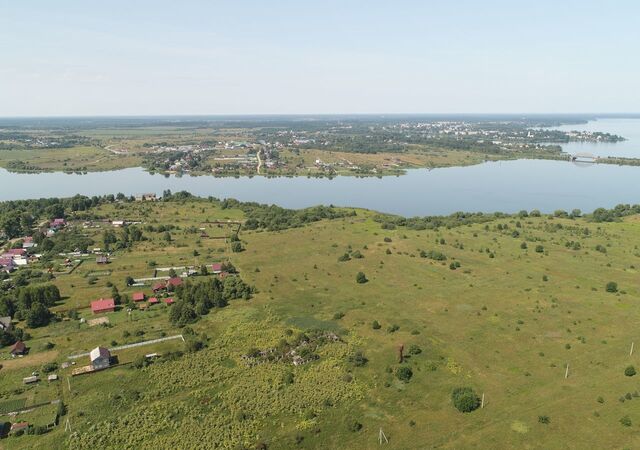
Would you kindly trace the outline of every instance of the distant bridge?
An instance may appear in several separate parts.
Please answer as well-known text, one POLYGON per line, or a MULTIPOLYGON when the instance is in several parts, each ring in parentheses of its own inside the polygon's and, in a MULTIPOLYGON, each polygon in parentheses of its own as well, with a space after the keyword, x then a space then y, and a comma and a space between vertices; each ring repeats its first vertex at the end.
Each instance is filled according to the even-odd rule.
POLYGON ((588 163, 596 163, 599 158, 599 157, 596 156, 590 153, 577 153, 569 156, 571 162, 588 163))

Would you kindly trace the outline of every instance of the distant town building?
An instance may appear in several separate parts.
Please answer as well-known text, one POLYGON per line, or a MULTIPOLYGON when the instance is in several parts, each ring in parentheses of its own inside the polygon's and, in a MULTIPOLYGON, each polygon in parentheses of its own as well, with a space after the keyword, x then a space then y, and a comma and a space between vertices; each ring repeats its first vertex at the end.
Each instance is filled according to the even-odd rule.
POLYGON ((140 194, 136 194, 135 196, 135 200, 138 201, 155 201, 157 198, 155 193, 144 193, 140 194))

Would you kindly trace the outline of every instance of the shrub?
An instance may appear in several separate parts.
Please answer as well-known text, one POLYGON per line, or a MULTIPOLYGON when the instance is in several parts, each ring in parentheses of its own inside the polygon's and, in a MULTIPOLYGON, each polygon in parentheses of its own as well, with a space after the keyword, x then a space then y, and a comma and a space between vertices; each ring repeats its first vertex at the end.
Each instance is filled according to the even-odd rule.
POLYGON ((289 371, 285 373, 283 377, 283 383, 289 385, 293 384, 294 382, 294 376, 293 372, 289 371))
POLYGON ((357 351, 350 355, 349 358, 349 362, 352 364, 357 367, 361 367, 365 365, 368 361, 368 360, 364 355, 362 351, 357 351))
POLYGON ((363 272, 358 272, 356 276, 356 281, 357 283, 362 284, 366 283, 368 280, 363 272))
POLYGON ((345 314, 342 312, 338 312, 334 314, 333 318, 334 320, 338 320, 343 318, 345 314))
POLYGON ((627 414, 620 419, 620 423, 624 426, 629 427, 633 424, 632 423, 630 418, 627 414))
POLYGON ((355 420, 354 420, 350 422, 348 426, 349 431, 353 432, 357 432, 361 430, 362 428, 362 424, 355 420))
POLYGON ((455 407, 461 412, 466 413, 471 412, 477 409, 480 405, 480 399, 471 387, 461 387, 453 390, 452 395, 452 401, 455 407))
POLYGON ((422 351, 422 349, 418 346, 415 344, 411 344, 407 352, 412 355, 417 355, 421 353, 422 351))
POLYGON ((377 330, 381 328, 381 327, 380 323, 376 320, 375 319, 372 323, 372 329, 377 330))
POLYGON ((606 284, 606 292, 612 293, 616 293, 618 290, 618 284, 615 282, 612 281, 606 284))
POLYGON ((539 253, 543 253, 544 251, 544 247, 541 245, 537 245, 535 248, 535 252, 539 253))
POLYGON ((630 377, 634 376, 636 375, 636 371, 634 367, 635 366, 629 365, 631 366, 626 367, 624 372, 625 376, 630 377))
POLYGON ((49 362, 51 363, 45 363, 42 367, 42 371, 45 373, 50 373, 58 369, 58 367, 57 363, 53 362, 49 362))
POLYGON ((540 415, 539 417, 538 415, 538 422, 544 424, 548 424, 550 423, 550 419, 549 416, 544 415, 540 415))
POLYGON ((400 327, 398 325, 394 324, 392 325, 391 325, 387 328, 387 332, 392 333, 393 333, 398 330, 399 330, 400 327))
POLYGON ((412 378, 413 374, 412 370, 408 367, 407 366, 403 366, 398 368, 396 372, 396 376, 400 381, 407 382, 412 378))

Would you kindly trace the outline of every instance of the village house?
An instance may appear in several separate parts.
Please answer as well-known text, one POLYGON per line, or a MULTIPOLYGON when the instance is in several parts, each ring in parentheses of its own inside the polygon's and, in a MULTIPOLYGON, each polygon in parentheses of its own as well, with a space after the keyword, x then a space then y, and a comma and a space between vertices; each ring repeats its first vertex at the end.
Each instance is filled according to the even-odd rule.
POLYGON ((100 256, 96 257, 96 263, 99 264, 108 264, 109 262, 109 260, 107 256, 101 255, 103 256, 100 256))
POLYGON ((13 357, 25 355, 27 348, 23 341, 18 340, 10 349, 10 353, 13 357))
POLYGON ((174 299, 172 298, 166 298, 163 300, 165 304, 170 305, 174 303, 174 299))
POLYGON ((35 247, 37 247, 37 244, 33 242, 33 238, 30 236, 23 238, 22 248, 25 249, 29 249, 35 247))
POLYGON ((170 278, 167 282, 167 287, 171 286, 174 288, 182 285, 183 284, 183 280, 179 277, 172 277, 174 278, 170 278))
POLYGON ((0 269, 5 272, 10 273, 16 270, 17 265, 15 263, 13 259, 10 255, 1 255, 0 258, 0 269))
POLYGON ((214 274, 218 274, 222 272, 222 263, 215 263, 211 265, 213 275, 214 274))
POLYGON ((132 300, 135 302, 140 302, 145 300, 145 294, 142 292, 136 292, 132 294, 132 300))
POLYGON ((115 308, 115 302, 113 298, 109 298, 107 299, 101 299, 91 302, 91 309, 93 314, 99 314, 103 313, 114 312, 115 308))
POLYGON ((111 223, 113 227, 123 227, 125 225, 125 221, 121 220, 113 220, 111 223))
POLYGON ((161 283, 157 283, 152 286, 152 291, 155 293, 159 292, 165 289, 166 288, 165 284, 161 283))
POLYGON ((54 229, 58 229, 64 227, 66 224, 66 220, 63 218, 54 218, 50 223, 50 228, 54 229))
POLYGON ((7 317, 0 317, 0 330, 6 331, 10 331, 12 327, 12 320, 10 316, 5 316, 7 317))
POLYGON ((11 248, 13 249, 9 249, 6 253, 12 255, 15 259, 15 257, 22 256, 26 255, 27 251, 26 249, 22 248, 11 248))
POLYGON ((11 425, 10 429, 9 434, 14 434, 20 431, 25 432, 29 427, 29 423, 27 422, 16 422, 11 425))
POLYGON ((93 370, 99 370, 108 368, 110 365, 111 355, 108 349, 101 347, 97 347, 90 352, 90 359, 93 370))
POLYGON ((158 298, 154 297, 150 297, 148 301, 149 305, 156 304, 160 303, 159 302, 158 298))

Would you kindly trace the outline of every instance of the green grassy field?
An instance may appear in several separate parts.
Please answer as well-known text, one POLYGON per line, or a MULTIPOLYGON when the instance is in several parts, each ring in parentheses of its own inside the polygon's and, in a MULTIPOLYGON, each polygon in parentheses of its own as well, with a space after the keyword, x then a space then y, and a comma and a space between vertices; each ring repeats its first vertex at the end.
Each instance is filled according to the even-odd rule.
POLYGON ((11 165, 17 161, 27 165, 29 171, 107 171, 139 166, 142 160, 139 156, 116 154, 102 148, 86 146, 80 146, 71 148, 57 149, 46 149, 28 150, 24 149, 6 150, 0 150, 0 167, 7 167, 13 170, 19 170, 11 165))
MULTIPOLYGON (((640 222, 635 216, 613 224, 546 217, 508 217, 481 224, 434 230, 382 229, 372 212, 358 210, 355 217, 323 221, 281 232, 245 231, 240 234, 246 250, 235 254, 219 241, 200 238, 186 230, 209 219, 242 219, 243 213, 201 200, 168 203, 109 205, 95 211, 105 218, 143 217, 146 224, 177 224, 169 244, 157 233, 144 233, 150 240, 136 244, 131 251, 117 252, 108 268, 111 274, 89 284, 89 273, 105 270, 89 259, 70 275, 59 275, 55 281, 66 300, 57 309, 81 308, 110 293, 109 281, 127 295, 142 288, 125 288, 125 276, 149 276, 151 260, 161 267, 194 264, 193 250, 198 250, 197 264, 229 260, 239 269, 242 279, 259 289, 251 300, 233 300, 228 307, 211 312, 193 325, 194 331, 208 335, 208 348, 171 361, 161 361, 139 370, 127 364, 143 353, 176 351, 182 344, 174 341, 117 352, 121 365, 101 372, 68 379, 71 368, 57 371, 63 379, 53 386, 38 386, 37 396, 25 390, 21 379, 48 362, 64 362, 67 356, 99 345, 124 344, 182 332, 170 324, 165 304, 129 317, 123 312, 108 314, 110 325, 92 327, 71 320, 29 331, 31 354, 16 361, 4 356, 0 373, 0 404, 22 398, 52 400, 60 396, 67 406, 72 433, 59 426, 42 436, 23 436, 0 441, 1 448, 254 448, 264 442, 270 449, 307 448, 367 449, 377 447, 380 428, 390 441, 381 448, 406 449, 441 448, 539 448, 543 449, 634 448, 640 444, 640 378, 624 376, 626 366, 640 367, 637 354, 630 355, 631 343, 638 340, 640 241, 640 222), (297 367, 285 361, 248 365, 243 357, 251 347, 266 351, 302 331, 317 328, 334 332, 342 339, 319 346, 317 360, 297 367), (463 415, 452 406, 451 391, 466 385, 485 396, 485 407, 463 415), (398 346, 419 346, 401 365, 398 361, 398 346), (414 376, 406 383, 394 375, 400 367, 411 367, 414 376), (438 251, 448 258, 442 262, 419 256, 421 252, 438 251), (361 350, 368 362, 356 366, 350 357, 361 350), (339 256, 357 251, 364 257, 339 262, 339 256), (609 281, 618 283, 618 293, 605 292, 609 281), (358 271, 365 272, 368 283, 355 283, 358 271), (631 427, 620 423, 628 415, 631 427)), ((78 230, 99 240, 103 229, 78 230)), ((88 310, 80 309, 81 317, 90 317, 88 310)))

